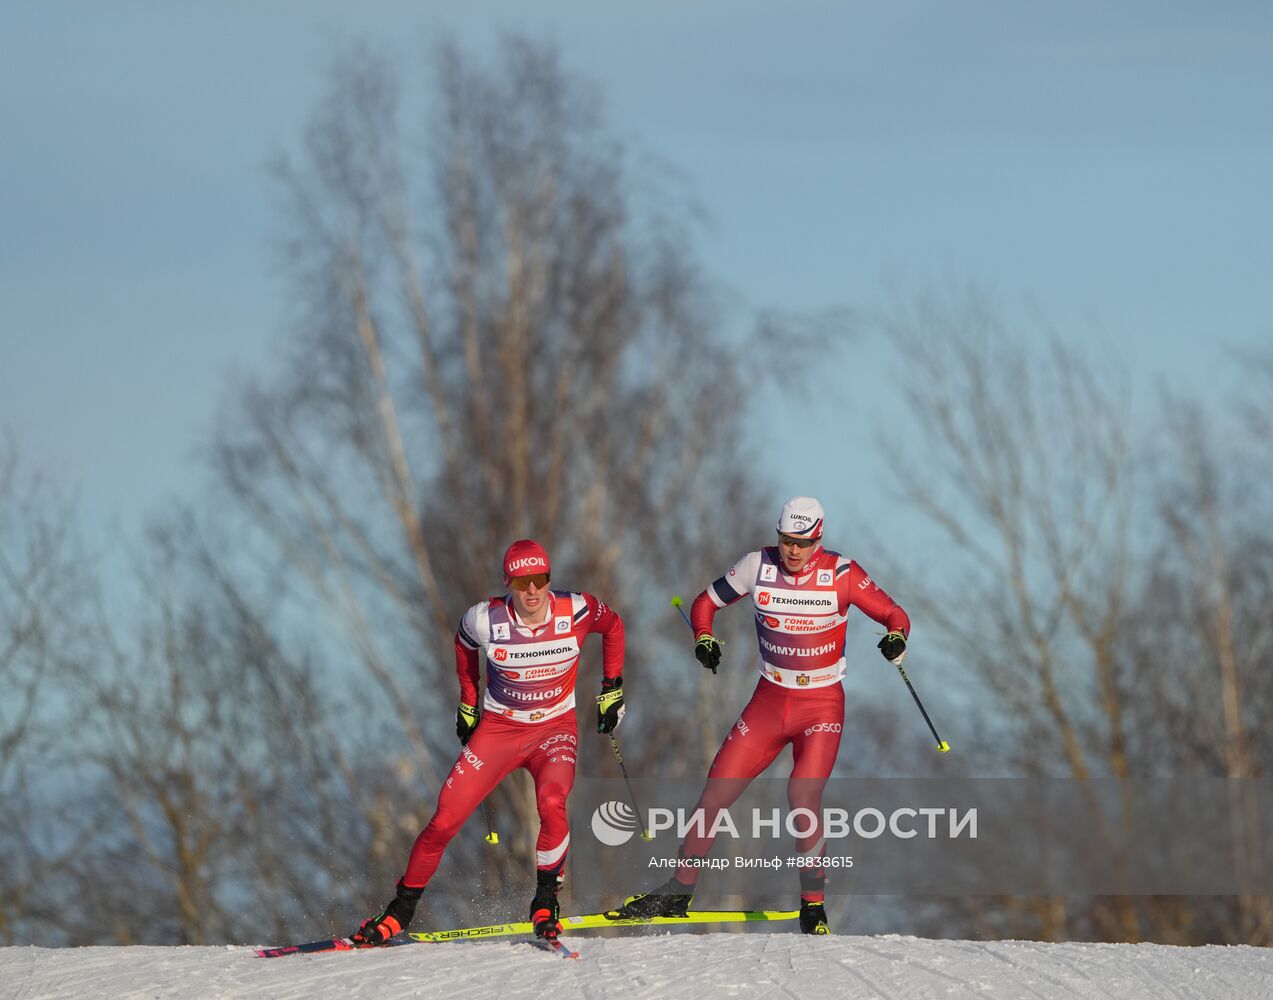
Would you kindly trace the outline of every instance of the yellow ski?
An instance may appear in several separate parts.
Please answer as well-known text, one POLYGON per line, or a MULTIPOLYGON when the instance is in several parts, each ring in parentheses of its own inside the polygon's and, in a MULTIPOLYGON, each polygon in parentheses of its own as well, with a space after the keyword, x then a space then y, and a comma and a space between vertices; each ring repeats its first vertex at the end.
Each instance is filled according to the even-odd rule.
MULTIPOLYGON (((560 917, 563 932, 609 927, 679 925, 788 920, 799 918, 799 911, 761 910, 721 910, 717 911, 691 911, 684 917, 622 918, 617 911, 560 917)), ((412 940, 422 942, 439 942, 507 936, 533 933, 533 925, 528 920, 482 926, 429 932, 413 932, 407 936, 412 940)))

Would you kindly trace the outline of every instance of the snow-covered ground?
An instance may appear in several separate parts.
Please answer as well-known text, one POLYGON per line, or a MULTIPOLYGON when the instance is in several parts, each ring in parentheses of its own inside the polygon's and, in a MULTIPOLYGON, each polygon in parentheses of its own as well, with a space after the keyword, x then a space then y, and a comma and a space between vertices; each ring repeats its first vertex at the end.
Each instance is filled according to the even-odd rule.
POLYGON ((91 947, 72 949, 0 948, 0 998, 182 997, 377 998, 437 997, 455 1000, 466 998, 671 998, 691 1000, 741 996, 821 1000, 825 998, 879 998, 883 1000, 972 997, 1011 1000, 1186 1000, 1265 1000, 1273 995, 1273 950, 1248 947, 1179 948, 1155 945, 1058 944, 927 940, 893 935, 814 938, 794 934, 670 934, 620 938, 570 937, 583 954, 581 961, 566 961, 520 940, 423 944, 384 950, 261 959, 248 947, 91 947))

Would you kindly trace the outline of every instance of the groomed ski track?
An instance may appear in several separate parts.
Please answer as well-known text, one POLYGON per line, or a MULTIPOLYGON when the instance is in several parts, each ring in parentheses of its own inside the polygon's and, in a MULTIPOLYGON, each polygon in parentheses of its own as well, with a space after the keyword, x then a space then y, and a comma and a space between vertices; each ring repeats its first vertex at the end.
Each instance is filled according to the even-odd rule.
POLYGON ((435 997, 457 1000, 497 997, 536 1000, 749 997, 904 1000, 971 997, 1010 1000, 1263 1000, 1273 996, 1273 949, 1070 943, 943 941, 889 935, 815 938, 792 934, 650 934, 623 938, 569 937, 584 957, 571 963, 517 940, 424 944, 383 950, 258 959, 250 946, 172 947, 0 948, 0 997, 27 999, 104 997, 169 998, 378 998, 435 997))

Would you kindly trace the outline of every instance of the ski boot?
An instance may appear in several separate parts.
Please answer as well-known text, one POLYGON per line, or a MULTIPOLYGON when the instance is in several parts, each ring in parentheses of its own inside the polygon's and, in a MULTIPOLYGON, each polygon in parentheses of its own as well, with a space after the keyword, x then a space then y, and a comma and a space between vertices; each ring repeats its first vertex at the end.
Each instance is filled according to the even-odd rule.
POLYGON ((813 935, 826 935, 830 934, 823 902, 817 902, 802 900, 800 911, 800 924, 802 933, 813 935))
POLYGON ((412 919, 418 902, 425 887, 414 888, 406 887, 400 879, 396 886, 397 892, 394 898, 380 915, 364 921, 358 930, 351 936, 355 946, 366 947, 383 945, 393 937, 406 930, 412 919))
POLYGON ((558 871, 539 871, 537 877, 536 893, 531 902, 529 919, 533 925, 536 937, 548 940, 556 940, 560 932, 558 893, 564 880, 558 871))
POLYGON ((689 906, 693 898, 694 887, 682 884, 674 878, 649 893, 636 895, 627 899, 624 905, 616 911, 619 919, 659 917, 683 917, 687 915, 689 906))

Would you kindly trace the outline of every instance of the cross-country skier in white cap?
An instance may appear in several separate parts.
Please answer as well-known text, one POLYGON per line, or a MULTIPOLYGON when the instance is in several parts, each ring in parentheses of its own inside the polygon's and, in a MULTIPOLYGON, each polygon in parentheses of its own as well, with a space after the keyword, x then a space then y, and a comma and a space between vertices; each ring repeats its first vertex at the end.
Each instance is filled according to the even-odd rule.
MULTIPOLYGON (((701 861, 710 852, 717 813, 728 808, 789 743, 794 751, 788 792, 792 808, 804 807, 820 818, 822 790, 835 764, 843 726, 846 626, 851 605, 888 629, 877 648, 894 664, 903 660, 910 628, 909 616, 851 559, 822 547, 824 511, 817 499, 797 495, 783 505, 777 525, 777 545, 749 552, 694 600, 691 615, 696 657, 704 667, 714 669, 721 661, 721 648, 712 631, 715 612, 750 595, 754 606, 760 661, 760 679, 754 694, 719 749, 698 802, 704 822, 682 842, 677 875, 653 892, 631 898, 620 911, 629 916, 684 916, 694 892, 701 861)), ((812 934, 828 934, 824 903, 825 869, 814 866, 800 868, 802 931, 812 934)), ((796 845, 809 859, 822 857, 825 842, 820 823, 796 845)))

